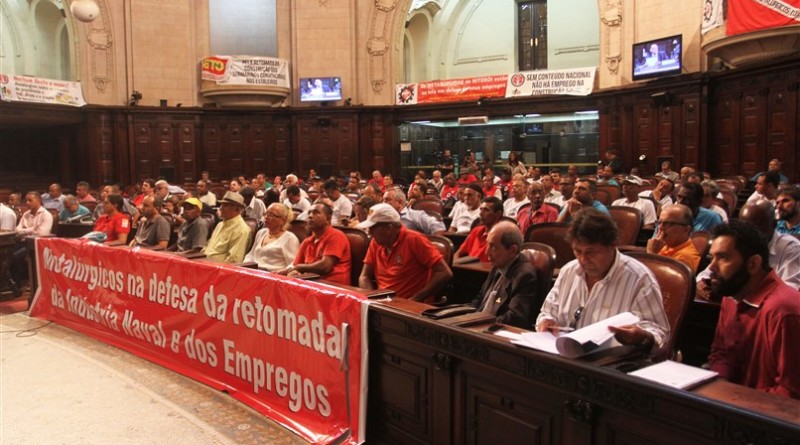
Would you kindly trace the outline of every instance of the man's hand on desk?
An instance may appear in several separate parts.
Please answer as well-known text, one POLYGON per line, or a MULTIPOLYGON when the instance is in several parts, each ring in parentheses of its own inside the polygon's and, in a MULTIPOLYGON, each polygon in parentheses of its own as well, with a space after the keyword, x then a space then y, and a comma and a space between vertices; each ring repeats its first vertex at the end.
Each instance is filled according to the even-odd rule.
POLYGON ((535 327, 537 332, 550 332, 554 335, 560 335, 564 330, 555 320, 549 319, 545 319, 535 327))
POLYGON ((649 349, 654 344, 655 340, 652 334, 635 325, 629 325, 625 326, 617 326, 619 327, 609 326, 609 330, 615 333, 616 340, 625 345, 633 345, 642 347, 644 349, 649 349))

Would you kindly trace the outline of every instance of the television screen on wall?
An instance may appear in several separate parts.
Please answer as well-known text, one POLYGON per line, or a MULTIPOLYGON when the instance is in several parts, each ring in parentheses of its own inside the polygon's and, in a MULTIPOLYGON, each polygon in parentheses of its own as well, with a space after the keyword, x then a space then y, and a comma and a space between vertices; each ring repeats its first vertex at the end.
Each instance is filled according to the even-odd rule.
POLYGON ((682 69, 682 35, 676 35, 659 39, 634 44, 632 49, 633 55, 633 73, 632 77, 634 81, 645 79, 681 74, 682 69))
POLYGON ((342 99, 342 89, 340 77, 313 77, 311 78, 300 78, 300 99, 302 102, 325 101, 334 101, 342 99))

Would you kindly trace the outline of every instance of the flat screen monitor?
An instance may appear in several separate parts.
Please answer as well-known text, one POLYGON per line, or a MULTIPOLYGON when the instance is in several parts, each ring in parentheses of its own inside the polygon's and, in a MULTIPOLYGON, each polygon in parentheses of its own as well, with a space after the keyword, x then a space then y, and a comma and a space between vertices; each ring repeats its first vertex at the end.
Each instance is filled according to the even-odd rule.
POLYGON ((633 73, 632 77, 634 81, 639 80, 680 74, 682 70, 682 34, 634 44, 632 48, 633 56, 633 73))
POLYGON ((341 100, 342 96, 341 81, 339 77, 314 77, 310 78, 300 78, 300 102, 306 102, 321 101, 319 102, 341 100))

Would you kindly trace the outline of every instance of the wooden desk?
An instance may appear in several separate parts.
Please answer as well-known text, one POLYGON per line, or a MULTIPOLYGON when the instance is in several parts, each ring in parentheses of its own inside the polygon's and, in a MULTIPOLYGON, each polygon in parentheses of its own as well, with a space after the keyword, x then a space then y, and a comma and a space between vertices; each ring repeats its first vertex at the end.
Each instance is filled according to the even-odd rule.
POLYGON ((372 444, 519 444, 526 443, 565 444, 658 443, 662 444, 797 443, 800 436, 800 402, 771 395, 722 381, 713 381, 692 391, 680 391, 631 377, 617 370, 514 346, 503 338, 479 332, 480 327, 467 329, 449 326, 417 315, 428 305, 395 300, 371 304, 369 313, 370 347, 369 411, 367 440, 372 444))
POLYGON ((79 238, 93 230, 93 224, 71 223, 59 223, 57 227, 57 232, 59 237, 68 238, 79 238))
POLYGON ((466 239, 469 233, 460 233, 446 232, 443 234, 453 242, 454 248, 453 252, 455 253, 463 243, 466 239))

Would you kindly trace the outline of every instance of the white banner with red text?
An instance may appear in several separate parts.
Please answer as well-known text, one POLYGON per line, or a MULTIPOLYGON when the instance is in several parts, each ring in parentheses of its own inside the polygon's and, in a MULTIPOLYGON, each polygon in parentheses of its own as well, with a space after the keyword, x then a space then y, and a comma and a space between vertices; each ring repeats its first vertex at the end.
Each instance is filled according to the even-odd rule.
POLYGON ((442 102, 470 101, 491 98, 556 95, 588 95, 593 91, 596 67, 586 67, 558 70, 548 70, 517 72, 518 73, 467 78, 440 80, 396 85, 396 105, 407 105, 442 102))
POLYGON ((217 85, 242 85, 283 87, 287 89, 291 87, 291 80, 289 74, 289 66, 287 60, 270 57, 242 56, 214 56, 204 58, 201 64, 201 80, 215 81, 217 85))
POLYGON ((291 279, 262 271, 203 261, 190 261, 178 256, 135 248, 109 247, 86 240, 39 237, 36 241, 39 287, 30 312, 31 316, 47 319, 123 349, 230 394, 313 443, 364 443, 367 373, 366 297, 357 293, 313 282, 291 279))
POLYGON ((82 106, 86 105, 82 92, 81 84, 77 82, 7 74, 0 73, 0 99, 7 101, 16 101, 76 106, 82 106))

